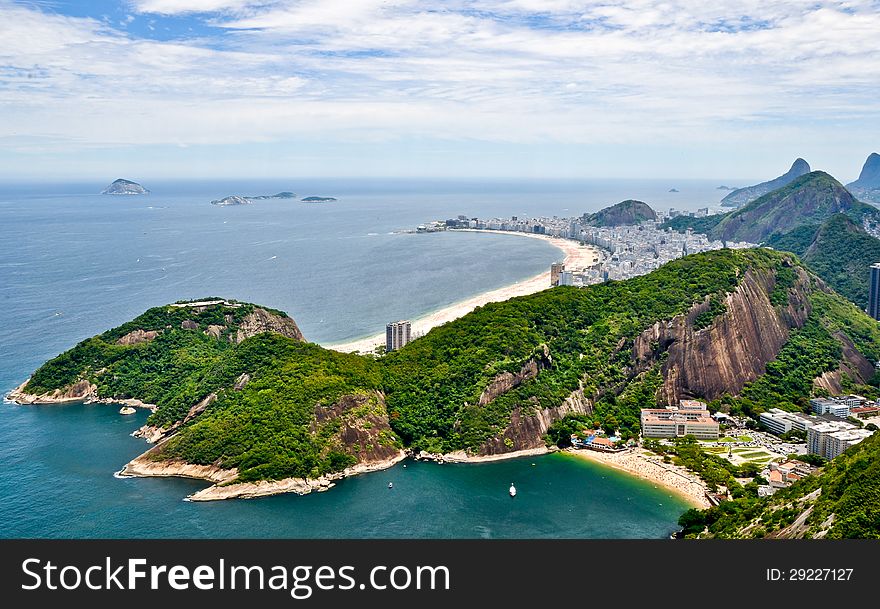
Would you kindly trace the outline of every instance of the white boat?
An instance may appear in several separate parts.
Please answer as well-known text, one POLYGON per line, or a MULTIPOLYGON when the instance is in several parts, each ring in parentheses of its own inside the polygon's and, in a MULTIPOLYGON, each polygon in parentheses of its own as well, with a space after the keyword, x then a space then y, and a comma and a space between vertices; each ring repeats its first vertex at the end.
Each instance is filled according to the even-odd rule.
POLYGON ((124 415, 130 415, 135 413, 136 412, 135 408, 127 406, 123 406, 119 411, 119 414, 124 415))
POLYGON ((512 482, 509 489, 509 493, 511 497, 515 497, 517 492, 515 487, 513 483, 512 482))
POLYGON ((393 483, 391 482, 389 482, 388 487, 389 489, 393 488, 393 483))

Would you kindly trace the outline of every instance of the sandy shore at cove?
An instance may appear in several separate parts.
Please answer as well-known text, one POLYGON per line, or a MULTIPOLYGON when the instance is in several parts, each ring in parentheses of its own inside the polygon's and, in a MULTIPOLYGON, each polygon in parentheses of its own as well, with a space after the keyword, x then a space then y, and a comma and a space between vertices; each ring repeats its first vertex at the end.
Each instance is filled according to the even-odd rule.
POLYGON ((606 453, 590 450, 579 450, 571 449, 567 451, 578 457, 600 463, 636 476, 668 489, 674 492, 696 507, 707 508, 711 506, 706 496, 707 490, 705 483, 694 474, 683 468, 670 464, 663 463, 662 458, 644 449, 637 448, 618 453, 606 453))
MULTIPOLYGON (((412 333, 417 334, 424 334, 433 328, 463 316, 477 308, 491 302, 505 301, 511 298, 535 293, 550 287, 550 268, 545 272, 507 286, 492 290, 453 304, 412 321, 412 333)), ((540 239, 547 241, 562 251, 564 263, 568 269, 585 268, 603 259, 604 255, 600 249, 594 246, 581 244, 572 240, 542 235, 506 231, 457 229, 461 231, 498 234, 540 239)), ((384 344, 385 336, 384 332, 350 342, 324 345, 328 348, 343 352, 372 352, 377 345, 384 344)))

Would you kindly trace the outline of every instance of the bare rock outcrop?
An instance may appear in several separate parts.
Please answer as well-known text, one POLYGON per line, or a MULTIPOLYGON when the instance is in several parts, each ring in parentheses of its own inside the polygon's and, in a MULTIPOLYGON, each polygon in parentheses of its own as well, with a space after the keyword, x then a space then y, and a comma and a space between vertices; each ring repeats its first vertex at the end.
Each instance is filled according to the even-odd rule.
POLYGON ((59 389, 39 395, 27 393, 25 389, 27 381, 8 394, 7 398, 20 404, 49 404, 86 401, 97 399, 97 386, 84 379, 82 379, 72 384, 65 389, 59 389))
POLYGON ((273 332, 300 341, 305 341, 304 337, 294 320, 288 317, 275 314, 256 306, 252 312, 245 316, 239 326, 234 342, 239 343, 254 335, 266 332, 273 332))
POLYGON ((664 381, 659 397, 662 403, 674 404, 681 398, 694 397, 714 399, 726 393, 737 395, 745 384, 758 378, 765 370, 766 364, 774 359, 788 339, 791 329, 803 327, 811 310, 808 294, 810 278, 798 267, 798 279, 790 291, 788 305, 778 308, 770 302, 769 295, 774 289, 774 275, 764 272, 748 271, 734 290, 725 299, 726 311, 707 328, 693 330, 693 319, 708 306, 702 302, 686 314, 655 324, 636 338, 633 348, 633 357, 639 370, 648 370, 664 352, 668 355, 662 369, 664 381))
POLYGON ((206 410, 217 398, 217 393, 211 393, 196 404, 191 407, 183 421, 184 425, 186 423, 206 410))
POLYGON ((250 374, 246 373, 242 373, 236 380, 233 387, 234 391, 240 391, 250 382, 251 378, 250 374))
POLYGON ((588 401, 569 398, 559 406, 543 409, 528 405, 515 408, 511 414, 509 423, 503 433, 487 441, 476 451, 478 456, 496 455, 535 449, 545 446, 543 436, 554 422, 570 414, 588 414, 593 406, 588 401))
POLYGON ((346 395, 341 397, 331 406, 317 406, 314 411, 315 419, 312 428, 313 433, 321 426, 332 421, 339 421, 340 427, 336 435, 337 448, 353 456, 361 463, 384 462, 399 455, 400 449, 395 441, 396 437, 390 427, 385 402, 385 395, 376 391, 366 394, 346 395))
POLYGON ((541 345, 541 354, 528 360, 517 373, 505 372, 496 375, 483 391, 478 402, 480 406, 488 405, 498 397, 527 381, 536 378, 541 370, 552 365, 552 358, 547 345, 541 345))
POLYGON ((137 329, 130 332, 119 338, 115 343, 119 345, 132 345, 150 342, 158 336, 160 332, 154 330, 146 331, 142 329, 137 329))
POLYGON ((207 327, 205 334, 211 336, 216 339, 218 339, 221 337, 221 333, 226 329, 226 326, 212 324, 207 327))

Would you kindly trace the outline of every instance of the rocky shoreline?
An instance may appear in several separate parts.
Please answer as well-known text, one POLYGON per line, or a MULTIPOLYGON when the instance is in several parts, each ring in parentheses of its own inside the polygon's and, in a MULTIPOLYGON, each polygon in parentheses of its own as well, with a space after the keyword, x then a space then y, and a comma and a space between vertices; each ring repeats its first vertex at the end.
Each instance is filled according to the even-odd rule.
POLYGON ((411 455, 416 460, 433 461, 439 463, 479 463, 499 461, 529 456, 540 456, 560 451, 555 447, 549 447, 543 446, 535 448, 526 449, 505 453, 485 455, 469 455, 463 450, 455 451, 448 453, 431 453, 421 452, 411 455))
POLYGON ((180 477, 205 480, 215 484, 185 498, 189 501, 212 501, 230 499, 248 499, 287 493, 294 493, 300 495, 328 490, 340 479, 364 473, 379 471, 389 468, 406 458, 407 454, 401 450, 394 457, 381 461, 357 464, 339 472, 322 476, 316 479, 304 478, 290 478, 274 481, 242 482, 238 483, 230 482, 238 476, 238 469, 225 469, 214 466, 193 465, 179 460, 152 461, 149 457, 154 447, 132 460, 116 473, 116 477, 180 477))
POLYGON ((64 392, 57 390, 53 392, 38 395, 26 393, 24 390, 30 379, 28 379, 5 396, 6 400, 22 405, 51 405, 77 403, 90 404, 114 404, 138 408, 146 408, 155 412, 158 406, 133 398, 110 398, 100 397, 97 392, 97 386, 84 380, 77 382, 64 392))

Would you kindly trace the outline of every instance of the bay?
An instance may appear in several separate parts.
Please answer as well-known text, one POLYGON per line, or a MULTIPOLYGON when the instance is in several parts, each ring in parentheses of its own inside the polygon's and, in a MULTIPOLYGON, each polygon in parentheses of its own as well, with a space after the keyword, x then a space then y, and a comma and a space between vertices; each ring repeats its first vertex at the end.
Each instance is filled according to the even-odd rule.
MULTIPOLYGON (((5 395, 41 363, 88 337, 125 322, 150 307, 182 299, 218 296, 255 302, 284 310, 294 317, 308 339, 327 345, 380 332, 388 320, 419 317, 455 302, 542 272, 561 254, 546 242, 503 235, 450 233, 419 235, 400 233, 427 220, 457 216, 576 216, 633 197, 659 207, 685 209, 715 205, 724 193, 707 181, 473 182, 406 180, 259 181, 143 183, 154 192, 146 197, 96 196, 104 184, 0 184, 0 349, 0 390, 5 395), (336 202, 309 205, 289 200, 264 200, 245 207, 218 208, 208 202, 231 194, 262 195, 282 191, 339 198, 336 202)), ((205 483, 176 479, 116 479, 111 474, 147 446, 128 435, 147 415, 121 416, 109 406, 23 407, 3 403, 0 418, 0 537, 664 537, 674 530, 683 502, 639 480, 563 455, 512 461, 454 466, 419 463, 345 480, 326 493, 204 504, 181 501, 205 483), (512 503, 505 490, 512 480, 521 491, 512 503)))

